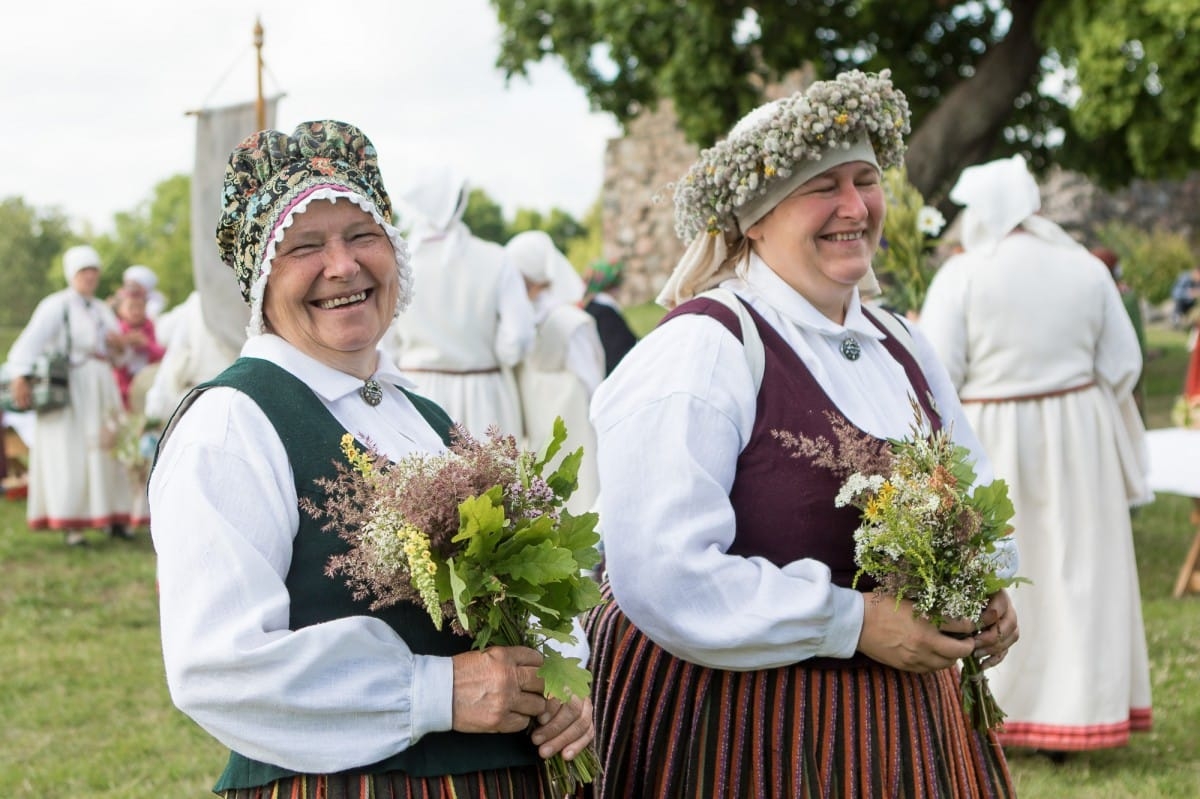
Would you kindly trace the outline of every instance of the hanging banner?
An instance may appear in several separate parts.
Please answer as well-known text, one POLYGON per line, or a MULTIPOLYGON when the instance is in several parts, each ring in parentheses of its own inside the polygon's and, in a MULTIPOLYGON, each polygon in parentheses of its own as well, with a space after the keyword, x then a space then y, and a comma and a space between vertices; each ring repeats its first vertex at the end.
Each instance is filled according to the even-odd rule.
MULTIPOLYGON (((235 351, 239 351, 246 338, 249 313, 231 269, 220 260, 215 239, 215 231, 221 211, 221 198, 225 168, 232 150, 241 141, 259 130, 256 101, 192 112, 196 118, 196 151, 191 183, 191 248, 195 288, 199 294, 205 323, 216 338, 235 351)), ((265 128, 273 128, 279 96, 265 100, 265 128)))

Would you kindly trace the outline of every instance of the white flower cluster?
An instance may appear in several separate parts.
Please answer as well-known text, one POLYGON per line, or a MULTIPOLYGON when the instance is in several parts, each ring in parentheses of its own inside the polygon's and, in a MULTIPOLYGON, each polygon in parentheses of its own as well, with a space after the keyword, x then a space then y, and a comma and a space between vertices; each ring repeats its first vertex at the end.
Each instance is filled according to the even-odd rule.
POLYGON ((932 237, 936 237, 944 227, 946 222, 945 218, 939 210, 930 206, 926 205, 919 210, 917 217, 917 227, 920 233, 926 236, 932 237))
POLYGON ((823 153, 834 148, 847 149, 865 133, 869 136, 881 169, 901 164, 905 150, 904 137, 909 131, 910 112, 905 95, 891 84, 889 69, 876 74, 854 70, 841 74, 835 79, 813 83, 808 89, 758 109, 739 124, 728 137, 704 151, 674 189, 676 234, 686 243, 702 232, 713 234, 731 229, 735 225, 733 211, 755 196, 761 195, 772 182, 790 176, 797 163, 821 159, 823 153))

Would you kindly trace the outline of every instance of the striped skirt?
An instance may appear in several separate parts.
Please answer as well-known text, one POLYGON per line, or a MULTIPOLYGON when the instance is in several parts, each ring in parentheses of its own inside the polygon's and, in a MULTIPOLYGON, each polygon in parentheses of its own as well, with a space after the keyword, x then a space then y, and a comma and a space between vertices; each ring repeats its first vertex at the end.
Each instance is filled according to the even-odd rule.
POLYGON ((342 774, 324 775, 303 775, 281 779, 266 786, 225 791, 222 795, 227 799, 561 799, 552 794, 541 767, 529 767, 433 777, 416 777, 397 771, 371 775, 342 774))
POLYGON ((912 674, 881 665, 842 669, 809 669, 799 666, 742 672, 711 669, 680 660, 657 646, 631 624, 605 589, 607 601, 590 612, 584 624, 592 646, 593 700, 596 716, 596 745, 603 764, 595 795, 604 799, 653 798, 791 799, 857 797, 987 799, 1014 795, 1003 752, 994 735, 975 734, 962 713, 956 670, 950 669, 930 674, 912 674))

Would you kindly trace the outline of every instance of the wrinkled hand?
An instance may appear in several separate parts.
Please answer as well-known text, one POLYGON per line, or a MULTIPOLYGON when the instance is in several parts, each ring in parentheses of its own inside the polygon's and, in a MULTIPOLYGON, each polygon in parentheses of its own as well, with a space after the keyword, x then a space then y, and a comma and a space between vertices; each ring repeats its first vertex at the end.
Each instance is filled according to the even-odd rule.
POLYGON ((527 647, 492 647, 481 651, 472 651, 453 656, 453 704, 452 729, 462 732, 515 732, 527 729, 531 718, 538 717, 547 711, 547 702, 543 695, 544 683, 536 673, 543 661, 543 655, 527 647))
POLYGON ((594 738, 593 716, 591 701, 587 698, 573 697, 566 705, 555 699, 548 699, 545 712, 538 716, 538 725, 532 735, 532 742, 538 746, 539 755, 545 760, 561 752, 565 760, 573 760, 594 738))
POLYGON ((974 635, 975 652, 983 669, 991 668, 1002 662, 1008 650, 1019 638, 1019 630, 1016 613, 1006 592, 1002 590, 991 597, 979 621, 980 631, 974 635))
POLYGON ((970 621, 958 621, 942 626, 947 633, 966 633, 967 638, 957 638, 945 633, 926 619, 915 616, 911 602, 869 592, 864 595, 864 619, 857 649, 875 660, 901 670, 920 673, 932 672, 949 667, 961 659, 970 656, 977 646, 970 634, 976 629, 970 621))

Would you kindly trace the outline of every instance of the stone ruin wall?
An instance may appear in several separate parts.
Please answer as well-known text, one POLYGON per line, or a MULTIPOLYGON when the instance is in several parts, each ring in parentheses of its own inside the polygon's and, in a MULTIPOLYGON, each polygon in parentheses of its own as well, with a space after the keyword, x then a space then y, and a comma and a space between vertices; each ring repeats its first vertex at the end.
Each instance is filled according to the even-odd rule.
MULTIPOLYGON (((630 123, 625 136, 611 140, 606 148, 602 189, 603 257, 626 263, 626 278, 615 294, 623 305, 637 305, 654 299, 685 247, 674 234, 672 184, 682 176, 698 156, 698 148, 688 142, 678 128, 671 101, 663 100, 656 109, 644 111, 630 123)), ((1042 182, 1043 212, 1083 242, 1093 240, 1095 231, 1110 221, 1119 221, 1148 230, 1163 229, 1182 234, 1194 243, 1200 238, 1200 172, 1194 172, 1182 181, 1135 181, 1119 192, 1103 192, 1080 174, 1055 169, 1042 182)), ((767 92, 767 97, 778 97, 795 91, 807 83, 800 73, 795 78, 767 92)))

